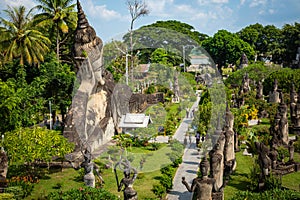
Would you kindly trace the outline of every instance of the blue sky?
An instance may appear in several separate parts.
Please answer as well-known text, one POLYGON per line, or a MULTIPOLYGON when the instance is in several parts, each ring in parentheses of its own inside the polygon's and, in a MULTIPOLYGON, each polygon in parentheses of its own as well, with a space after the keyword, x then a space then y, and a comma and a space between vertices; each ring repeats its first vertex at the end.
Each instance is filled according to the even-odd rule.
MULTIPOLYGON (((199 32, 207 34, 211 36, 219 30, 224 29, 232 32, 236 32, 251 24, 260 23, 264 25, 272 24, 280 28, 285 24, 292 24, 296 22, 300 23, 300 0, 144 0, 150 11, 150 15, 139 18, 134 25, 135 30, 141 26, 150 24, 160 20, 178 20, 190 24, 199 32)), ((107 42, 111 39, 125 33, 129 30, 130 22, 130 17, 125 0, 81 0, 81 3, 91 25, 95 28, 97 35, 107 42)), ((22 4, 29 8, 37 4, 35 0, 0 0, 0 8, 6 8, 6 5, 15 6, 22 4)))

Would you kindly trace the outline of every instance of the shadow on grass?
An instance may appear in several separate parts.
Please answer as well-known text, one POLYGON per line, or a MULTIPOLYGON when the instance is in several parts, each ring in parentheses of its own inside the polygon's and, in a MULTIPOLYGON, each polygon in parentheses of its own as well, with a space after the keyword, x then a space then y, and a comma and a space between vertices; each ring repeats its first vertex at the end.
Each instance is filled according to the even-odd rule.
POLYGON ((236 172, 230 176, 228 181, 227 186, 230 186, 236 188, 238 190, 243 190, 241 191, 247 190, 249 189, 250 181, 248 178, 248 174, 244 173, 240 173, 236 172))

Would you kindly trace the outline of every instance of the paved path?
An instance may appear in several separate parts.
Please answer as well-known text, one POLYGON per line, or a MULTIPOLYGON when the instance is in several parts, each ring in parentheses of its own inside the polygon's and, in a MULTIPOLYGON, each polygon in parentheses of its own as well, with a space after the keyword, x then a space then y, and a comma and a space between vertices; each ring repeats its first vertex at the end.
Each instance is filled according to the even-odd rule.
MULTIPOLYGON (((183 176, 185 176, 186 181, 190 184, 191 184, 193 179, 197 176, 198 167, 200 160, 200 156, 198 151, 197 150, 195 142, 195 135, 194 137, 193 135, 191 144, 188 144, 184 150, 183 161, 180 165, 177 171, 173 180, 173 189, 168 193, 167 198, 169 200, 187 200, 192 199, 192 193, 188 192, 184 185, 181 183, 182 177, 183 176)), ((174 136, 174 138, 178 140, 183 143, 185 137, 185 133, 187 132, 189 124, 191 124, 192 120, 192 118, 184 118, 183 121, 177 130, 174 136)), ((200 99, 199 97, 198 97, 196 102, 195 102, 190 110, 190 111, 193 109, 198 107, 198 103, 200 99)), ((189 139, 188 137, 188 141, 189 143, 189 139)))

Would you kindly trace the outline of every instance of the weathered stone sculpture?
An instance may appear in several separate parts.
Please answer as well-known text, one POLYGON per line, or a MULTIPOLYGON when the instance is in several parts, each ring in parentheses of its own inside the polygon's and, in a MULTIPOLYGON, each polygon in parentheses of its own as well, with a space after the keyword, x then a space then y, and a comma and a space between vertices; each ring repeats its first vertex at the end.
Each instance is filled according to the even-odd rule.
POLYGON ((124 195, 124 200, 137 200, 138 198, 137 193, 133 188, 133 184, 135 180, 137 177, 137 171, 135 168, 131 167, 129 162, 127 159, 126 163, 122 161, 118 162, 115 166, 115 172, 117 181, 118 189, 119 193, 122 189, 124 185, 123 193, 124 195), (119 184, 116 171, 116 167, 123 165, 124 167, 123 174, 124 172, 124 177, 120 182, 119 184), (132 177, 131 175, 131 171, 133 171, 132 177))
POLYGON ((241 57, 240 62, 239 68, 241 69, 248 66, 248 61, 247 57, 245 53, 243 53, 241 57))
POLYGON ((1 146, 0 153, 0 182, 4 182, 6 179, 6 177, 8 169, 8 158, 6 153, 2 147, 1 146))
POLYGON ((289 138, 288 137, 289 133, 288 132, 288 127, 287 110, 287 106, 284 101, 283 93, 280 90, 280 103, 278 109, 278 111, 281 117, 279 124, 280 137, 279 140, 281 143, 287 145, 288 143, 289 138))
POLYGON ((248 73, 246 73, 243 78, 242 83, 241 90, 243 94, 246 93, 248 93, 250 90, 250 79, 248 73))
MULTIPOLYGON (((297 101, 295 111, 294 123, 293 128, 293 133, 299 136, 300 136, 300 102, 298 99, 297 101)), ((300 96, 300 89, 299 92, 298 96, 300 96)))
POLYGON ((290 110, 291 124, 293 127, 296 123, 296 114, 297 116, 296 112, 297 108, 298 96, 296 90, 295 92, 295 87, 293 83, 291 88, 290 95, 290 110))
POLYGON ((263 95, 263 86, 261 81, 258 81, 256 88, 256 99, 263 99, 264 98, 263 95))
POLYGON ((271 161, 271 167, 272 169, 276 169, 277 165, 277 159, 279 154, 278 153, 275 147, 275 146, 272 145, 268 155, 271 161))
POLYGON ((212 200, 212 191, 215 180, 213 178, 209 178, 208 176, 209 168, 209 163, 205 155, 203 159, 200 163, 200 169, 202 176, 203 177, 198 177, 194 179, 193 180, 191 187, 188 184, 185 180, 185 177, 182 177, 182 182, 185 186, 189 192, 193 192, 193 196, 192 199, 195 200, 212 200))
POLYGON ((115 125, 110 110, 110 95, 114 86, 112 77, 103 68, 103 44, 101 39, 96 34, 95 30, 89 24, 86 18, 79 1, 77 1, 78 17, 77 28, 75 32, 75 37, 74 50, 73 52, 76 63, 77 73, 78 88, 72 100, 72 105, 65 122, 64 135, 70 141, 75 143, 75 151, 79 152, 82 147, 89 148, 92 153, 95 149, 109 141, 114 134, 115 130, 115 125), (107 77, 107 83, 105 80, 107 77))
POLYGON ((265 177, 269 175, 270 171, 271 164, 271 160, 268 155, 269 154, 269 150, 267 146, 264 143, 260 142, 255 142, 255 145, 258 152, 258 159, 259 165, 261 169, 261 175, 260 173, 261 181, 265 179, 265 177))
POLYGON ((269 102, 272 103, 279 103, 280 101, 280 99, 278 89, 278 82, 276 78, 274 81, 274 84, 273 91, 270 91, 269 94, 269 102))
POLYGON ((228 104, 227 103, 225 118, 225 124, 224 128, 225 136, 224 157, 225 173, 226 176, 230 175, 235 169, 236 167, 236 163, 234 145, 234 133, 233 128, 234 120, 234 116, 230 111, 228 104))
POLYGON ((98 166, 93 162, 92 161, 92 157, 91 153, 87 150, 85 150, 85 152, 83 154, 84 160, 79 166, 75 166, 74 163, 71 162, 71 163, 73 166, 73 168, 77 170, 81 168, 85 168, 84 169, 85 174, 83 178, 84 180, 85 185, 88 187, 95 187, 95 177, 94 172, 95 170, 96 174, 101 181, 101 184, 105 182, 104 181, 102 177, 100 175, 98 166))
POLYGON ((223 133, 221 133, 218 138, 217 142, 209 153, 210 159, 210 177, 214 179, 215 179, 215 183, 213 189, 214 192, 221 192, 223 187, 223 183, 224 165, 224 158, 223 153, 224 151, 225 137, 223 133))
POLYGON ((295 141, 294 140, 290 140, 288 144, 289 156, 289 161, 290 163, 294 162, 294 149, 295 151, 294 143, 295 141))

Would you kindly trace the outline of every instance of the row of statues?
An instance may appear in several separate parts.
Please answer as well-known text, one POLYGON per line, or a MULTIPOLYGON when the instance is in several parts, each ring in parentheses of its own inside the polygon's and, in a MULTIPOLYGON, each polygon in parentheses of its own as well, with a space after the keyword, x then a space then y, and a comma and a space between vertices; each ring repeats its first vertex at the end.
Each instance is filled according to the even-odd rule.
POLYGON ((220 200, 224 199, 223 190, 226 184, 224 181, 224 177, 226 181, 236 168, 235 147, 233 125, 234 121, 234 117, 227 106, 225 117, 225 122, 223 130, 221 129, 220 124, 220 120, 218 120, 218 124, 215 132, 212 138, 213 148, 208 154, 210 158, 208 162, 207 157, 206 153, 199 165, 202 176, 194 179, 190 188, 184 177, 182 177, 182 182, 186 187, 189 192, 194 192, 193 199, 198 200, 211 199, 216 200, 220 200))

